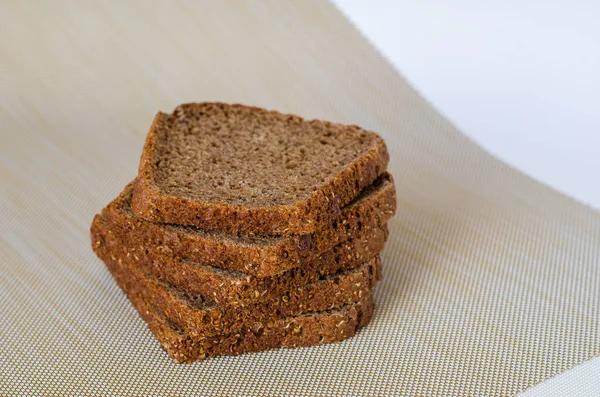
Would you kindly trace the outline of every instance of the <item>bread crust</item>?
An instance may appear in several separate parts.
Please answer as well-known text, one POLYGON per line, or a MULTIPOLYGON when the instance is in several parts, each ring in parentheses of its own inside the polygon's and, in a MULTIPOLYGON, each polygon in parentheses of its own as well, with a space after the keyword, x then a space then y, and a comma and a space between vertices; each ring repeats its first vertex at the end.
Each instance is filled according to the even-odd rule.
POLYGON ((234 305, 221 305, 214 302, 209 297, 191 293, 176 288, 139 270, 134 257, 121 257, 111 251, 109 245, 99 243, 96 247, 96 254, 102 259, 113 276, 124 289, 132 290, 166 320, 176 324, 185 331, 199 334, 206 337, 215 335, 245 332, 252 330, 256 331, 270 323, 279 319, 298 316, 303 314, 336 309, 348 304, 357 303, 371 293, 371 289, 380 278, 381 270, 380 258, 376 257, 356 268, 285 292, 274 298, 255 303, 234 305))
POLYGON ((366 294, 359 303, 347 305, 337 310, 306 314, 274 321, 257 331, 249 331, 241 333, 225 334, 206 337, 196 332, 186 332, 178 325, 167 320, 158 313, 133 290, 122 287, 118 279, 117 283, 123 289, 133 306, 146 323, 164 351, 177 363, 189 363, 216 356, 230 356, 279 348, 291 348, 315 346, 328 343, 337 343, 354 336, 359 329, 367 325, 371 320, 374 310, 373 298, 371 294, 366 294))
POLYGON ((111 231, 111 225, 98 215, 94 220, 91 229, 92 247, 96 250, 101 246, 106 246, 113 255, 123 258, 135 258, 131 265, 136 270, 150 274, 184 291, 209 297, 217 303, 230 305, 254 303, 275 298, 290 290, 321 280, 328 276, 350 270, 373 258, 383 250, 388 233, 386 226, 365 231, 321 254, 309 262, 299 267, 287 270, 277 275, 268 277, 258 277, 235 271, 230 271, 199 263, 190 260, 171 257, 161 254, 160 249, 141 245, 129 234, 116 234, 111 231))
MULTIPOLYGON (((109 253, 106 263, 117 284, 121 288, 167 354, 177 363, 190 363, 214 356, 240 354, 284 347, 290 348, 314 346, 329 343, 336 343, 355 335, 358 329, 367 325, 372 318, 374 307, 372 293, 363 293, 356 303, 349 303, 337 309, 301 314, 297 316, 281 317, 266 321, 259 326, 255 323, 245 327, 233 327, 229 333, 225 326, 222 333, 208 332, 203 321, 196 322, 184 321, 184 326, 172 320, 182 319, 172 313, 178 313, 182 306, 176 303, 170 307, 166 302, 176 301, 177 297, 167 294, 163 297, 159 295, 149 296, 152 290, 145 284, 139 282, 126 271, 120 271, 118 258, 113 259, 109 253)), ((201 310, 184 303, 184 319, 197 320, 201 310)), ((216 319, 217 325, 222 323, 216 319)))
POLYGON ((218 232, 208 232, 193 228, 149 222, 134 215, 129 207, 133 184, 129 184, 119 196, 105 208, 99 216, 109 224, 111 232, 124 241, 130 241, 132 246, 141 247, 159 251, 166 256, 188 259, 197 262, 225 269, 235 270, 259 277, 273 276, 290 269, 307 264, 320 254, 365 231, 380 227, 392 217, 396 210, 396 195, 392 177, 386 173, 365 189, 357 199, 342 209, 340 217, 313 234, 272 237, 250 236, 231 236, 218 232))

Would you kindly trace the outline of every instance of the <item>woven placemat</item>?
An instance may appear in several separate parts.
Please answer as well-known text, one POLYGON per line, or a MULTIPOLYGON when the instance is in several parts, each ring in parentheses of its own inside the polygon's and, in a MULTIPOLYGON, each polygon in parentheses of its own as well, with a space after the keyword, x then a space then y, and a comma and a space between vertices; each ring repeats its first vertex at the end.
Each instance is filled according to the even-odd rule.
POLYGON ((56 2, 1 2, 0 7, 0 370, 0 396, 40 395, 133 396, 161 395, 458 396, 509 396, 600 354, 600 214, 531 180, 489 155, 460 133, 413 90, 330 3, 311 1, 186 1, 56 2), (337 345, 218 358, 190 365, 175 365, 160 348, 90 248, 88 230, 92 217, 134 177, 146 131, 157 109, 168 111, 181 102, 207 100, 247 103, 311 117, 358 124, 381 133, 388 141, 400 208, 390 227, 391 234, 384 256, 384 280, 376 289, 377 312, 371 324, 354 338, 337 345))

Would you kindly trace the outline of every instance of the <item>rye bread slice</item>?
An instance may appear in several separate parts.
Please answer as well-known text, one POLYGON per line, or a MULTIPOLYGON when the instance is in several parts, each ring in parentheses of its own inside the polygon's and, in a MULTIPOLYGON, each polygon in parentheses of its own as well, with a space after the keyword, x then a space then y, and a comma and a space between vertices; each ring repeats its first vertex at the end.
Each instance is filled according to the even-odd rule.
POLYGON ((372 184, 363 190, 355 200, 342 209, 340 216, 325 227, 312 234, 281 236, 233 236, 218 232, 208 232, 197 228, 149 222, 136 216, 130 209, 130 205, 133 188, 131 183, 125 187, 124 191, 97 216, 110 225, 110 232, 115 235, 122 241, 128 241, 132 247, 143 247, 153 251, 157 250, 167 256, 186 259, 220 268, 234 270, 260 277, 273 276, 280 273, 309 263, 323 253, 357 235, 382 226, 392 217, 396 209, 396 193, 391 175, 384 173, 372 184))
POLYGON ((257 331, 248 330, 247 332, 207 337, 197 333, 186 332, 175 323, 170 322, 154 311, 152 307, 139 297, 129 297, 134 307, 148 326, 160 345, 175 362, 182 363, 189 363, 202 360, 209 357, 222 356, 231 356, 280 348, 294 348, 315 346, 330 343, 337 343, 354 336, 359 329, 367 325, 371 320, 374 309, 373 297, 369 293, 359 303, 347 305, 339 309, 302 315, 274 321, 257 331))
POLYGON ((132 265, 140 270, 153 275, 182 290, 192 293, 208 296, 217 303, 232 305, 242 303, 246 304, 271 299, 297 287, 312 283, 327 276, 351 269, 369 260, 382 251, 388 234, 386 226, 363 231, 358 235, 321 254, 316 258, 302 266, 287 270, 277 275, 268 277, 257 277, 237 271, 226 270, 185 259, 173 258, 161 254, 159 250, 140 245, 128 234, 122 234, 118 236, 111 232, 111 225, 101 216, 96 216, 91 228, 92 247, 96 250, 98 246, 106 245, 111 254, 119 257, 135 259, 132 265))
POLYGON ((334 275, 328 276, 323 279, 310 284, 287 291, 274 299, 246 305, 219 305, 207 297, 178 289, 139 270, 134 257, 124 258, 112 253, 108 245, 100 244, 96 246, 96 253, 104 262, 114 278, 128 289, 135 287, 140 297, 153 306, 155 310, 168 320, 178 324, 186 331, 197 332, 205 336, 243 332, 246 328, 257 329, 279 318, 294 317, 305 313, 329 310, 360 301, 364 295, 370 294, 371 288, 380 278, 381 264, 378 257, 354 269, 334 275))
POLYGON ((265 324, 262 328, 248 329, 243 332, 208 336, 196 331, 186 331, 178 324, 168 320, 140 295, 140 286, 133 283, 128 283, 117 276, 115 280, 149 328, 162 347, 173 360, 180 363, 198 361, 212 356, 233 355, 284 347, 288 348, 313 346, 329 343, 336 343, 353 336, 358 329, 368 324, 372 317, 374 307, 372 295, 367 293, 358 303, 346 305, 338 309, 306 314, 295 317, 281 318, 265 324))
POLYGON ((305 234, 314 232, 338 217, 342 207, 351 201, 386 169, 389 157, 385 143, 378 134, 353 125, 345 125, 316 120, 306 121, 300 117, 248 106, 217 103, 194 103, 178 106, 171 115, 159 111, 151 125, 142 154, 131 206, 134 213, 140 217, 155 222, 195 226, 208 231, 214 230, 232 234, 249 233, 265 235, 305 234))

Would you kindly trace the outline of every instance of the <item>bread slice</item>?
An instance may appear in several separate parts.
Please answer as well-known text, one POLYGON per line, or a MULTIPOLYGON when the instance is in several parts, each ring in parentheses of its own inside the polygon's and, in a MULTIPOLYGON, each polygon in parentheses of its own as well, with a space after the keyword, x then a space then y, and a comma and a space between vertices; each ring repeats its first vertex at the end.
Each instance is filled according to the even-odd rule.
POLYGON ((198 361, 210 356, 233 355, 284 347, 305 347, 338 342, 353 336, 358 329, 368 324, 372 316, 374 307, 372 294, 365 294, 358 303, 346 305, 338 309, 304 314, 294 317, 281 318, 266 323, 261 327, 251 328, 238 332, 208 336, 196 330, 185 331, 182 326, 165 318, 161 311, 154 308, 151 303, 143 298, 141 286, 134 283, 127 283, 117 273, 115 279, 163 348, 173 360, 180 363, 198 361))
POLYGON ((91 228, 92 247, 96 250, 98 246, 106 245, 111 254, 123 258, 134 258, 132 265, 141 271, 151 274, 182 290, 210 297, 217 303, 231 305, 242 303, 246 304, 275 298, 292 289, 309 284, 330 275, 354 268, 375 256, 382 251, 388 234, 386 226, 363 231, 358 235, 321 254, 305 265, 285 271, 275 276, 265 277, 257 277, 237 271, 225 270, 213 266, 201 264, 190 260, 170 257, 160 254, 160 250, 138 245, 130 234, 115 234, 111 232, 111 226, 102 216, 96 216, 91 228))
POLYGON ((374 309, 373 297, 369 293, 359 303, 347 305, 339 309, 307 314, 276 320, 255 331, 249 330, 242 333, 236 333, 206 337, 200 334, 185 331, 175 323, 170 322, 154 311, 144 300, 134 296, 129 298, 133 305, 162 347, 173 360, 179 363, 189 363, 216 356, 232 356, 278 348, 291 348, 315 346, 330 343, 337 343, 354 336, 359 329, 367 325, 371 320, 374 309))
POLYGON ((273 320, 312 312, 335 309, 346 304, 359 302, 364 295, 370 294, 371 288, 380 278, 381 264, 378 257, 354 269, 334 275, 328 276, 311 284, 292 289, 273 299, 246 305, 219 305, 207 297, 178 289, 141 271, 133 257, 120 257, 110 250, 110 245, 101 243, 95 246, 95 250, 119 284, 127 289, 135 288, 140 297, 153 306, 155 310, 168 320, 177 323, 186 331, 194 331, 206 336, 241 332, 247 328, 259 328, 273 320))
POLYGON ((207 232, 196 228, 148 222, 134 215, 130 208, 132 192, 132 184, 127 185, 123 192, 96 217, 109 225, 110 233, 115 235, 122 241, 130 242, 129 246, 154 251, 158 251, 167 256, 188 259, 196 262, 221 268, 240 271, 252 275, 262 277, 272 276, 301 265, 306 265, 323 253, 361 233, 366 233, 375 228, 379 228, 392 217, 396 209, 396 196, 392 177, 386 173, 381 176, 371 185, 363 190, 355 200, 342 209, 340 217, 322 229, 312 234, 284 236, 233 236, 218 232, 207 232))
POLYGON ((370 185, 387 167, 389 157, 385 143, 379 135, 356 126, 336 124, 319 120, 306 121, 300 117, 248 106, 217 103, 195 103, 178 106, 172 114, 158 113, 150 128, 141 159, 131 207, 135 214, 150 221, 195 226, 208 231, 220 231, 232 234, 248 233, 265 235, 312 234, 339 216, 341 208, 355 198, 362 189, 370 185))

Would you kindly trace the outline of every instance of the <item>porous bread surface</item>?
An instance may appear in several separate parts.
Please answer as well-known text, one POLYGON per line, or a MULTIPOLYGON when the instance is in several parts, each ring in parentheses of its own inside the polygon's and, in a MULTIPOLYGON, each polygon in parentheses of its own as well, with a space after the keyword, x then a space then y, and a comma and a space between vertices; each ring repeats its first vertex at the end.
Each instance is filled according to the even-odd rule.
POLYGON ((372 294, 366 294, 359 303, 347 305, 339 309, 307 314, 276 320, 267 324, 262 328, 254 330, 250 329, 245 332, 217 335, 208 337, 196 332, 185 332, 181 326, 166 319, 155 310, 140 294, 139 286, 131 283, 126 283, 117 276, 115 280, 145 322, 161 346, 174 361, 181 363, 188 363, 219 355, 236 355, 284 347, 288 348, 313 346, 328 343, 335 343, 354 336, 358 329, 368 324, 372 317, 374 308, 372 294))
POLYGON ((136 259, 130 264, 139 270, 149 273, 182 290, 211 297, 215 302, 229 305, 243 303, 250 303, 274 298, 291 289, 314 282, 332 274, 351 269, 369 260, 382 251, 388 234, 386 226, 367 230, 321 254, 306 264, 269 277, 257 277, 237 271, 227 270, 185 259, 181 259, 163 255, 159 248, 150 248, 139 244, 128 234, 115 235, 111 230, 111 226, 100 216, 96 216, 91 228, 92 245, 105 244, 112 255, 136 259))
POLYGON ((363 190, 357 198, 342 209, 340 216, 318 231, 307 235, 271 236, 233 236, 218 232, 208 232, 197 228, 149 222, 136 216, 130 209, 132 190, 132 184, 127 185, 121 194, 104 209, 99 216, 109 225, 111 232, 122 240, 132 241, 131 246, 144 247, 153 250, 159 250, 163 255, 187 259, 225 269, 236 270, 252 275, 263 277, 276 275, 282 272, 308 263, 322 253, 364 231, 380 227, 392 217, 396 209, 396 193, 391 175, 384 173, 372 184, 363 190))
POLYGON ((169 321, 179 324, 185 331, 196 332, 205 336, 241 332, 247 329, 258 329, 277 319, 336 308, 351 303, 359 302, 364 295, 370 294, 371 288, 380 277, 380 261, 378 257, 354 269, 324 278, 311 284, 292 289, 273 299, 246 305, 219 305, 206 296, 190 293, 174 287, 139 270, 134 257, 121 257, 110 250, 110 245, 100 238, 95 240, 94 249, 97 254, 105 263, 110 272, 125 285, 135 285, 140 296, 169 321))
POLYGON ((353 125, 343 125, 318 120, 306 121, 300 117, 248 106, 217 103, 195 103, 178 106, 172 114, 158 112, 148 134, 141 159, 132 202, 132 209, 139 217, 156 222, 196 226, 206 230, 217 230, 232 234, 247 233, 270 235, 305 234, 314 232, 339 215, 341 207, 348 203, 385 171, 389 158, 385 142, 378 134, 353 125))

